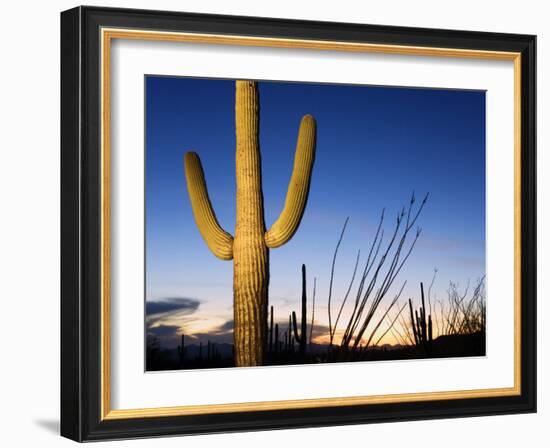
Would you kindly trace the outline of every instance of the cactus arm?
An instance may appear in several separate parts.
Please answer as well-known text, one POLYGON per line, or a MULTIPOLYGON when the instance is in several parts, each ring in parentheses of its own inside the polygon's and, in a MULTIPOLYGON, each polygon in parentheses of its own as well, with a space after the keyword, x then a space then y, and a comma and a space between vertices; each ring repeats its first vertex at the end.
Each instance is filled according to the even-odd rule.
POLYGON ((212 207, 208 193, 202 167, 199 156, 193 152, 189 152, 185 154, 184 160, 187 188, 197 227, 210 250, 217 257, 223 260, 231 260, 233 257, 233 237, 221 228, 212 207))
POLYGON ((296 314, 294 310, 292 313, 292 322, 294 333, 294 337, 297 343, 300 344, 301 336, 300 334, 299 336, 298 329, 297 325, 296 314))
POLYGON ((413 331, 415 345, 417 345, 419 344, 417 332, 416 325, 414 317, 413 307, 412 305, 412 301, 409 297, 409 304, 410 318, 413 331))
POLYGON ((266 245, 270 248, 280 247, 291 239, 298 227, 302 218, 308 198, 311 176, 315 156, 316 136, 316 121, 311 115, 307 115, 302 118, 296 148, 295 158, 293 170, 288 188, 284 207, 279 217, 265 235, 265 239, 266 245))

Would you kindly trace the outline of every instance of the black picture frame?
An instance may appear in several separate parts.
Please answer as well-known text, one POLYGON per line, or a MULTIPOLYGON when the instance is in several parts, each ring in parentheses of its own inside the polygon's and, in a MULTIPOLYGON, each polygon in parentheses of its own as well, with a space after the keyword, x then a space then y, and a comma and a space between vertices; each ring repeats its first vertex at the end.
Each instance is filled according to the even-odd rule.
POLYGON ((155 436, 288 428, 536 412, 536 45, 536 36, 526 35, 290 20, 92 7, 78 7, 61 13, 61 421, 61 435, 77 441, 150 437, 155 436), (101 231, 100 152, 100 31, 102 27, 314 40, 512 52, 521 53, 521 301, 521 394, 512 396, 309 408, 105 420, 101 418, 101 265, 100 242, 101 231))

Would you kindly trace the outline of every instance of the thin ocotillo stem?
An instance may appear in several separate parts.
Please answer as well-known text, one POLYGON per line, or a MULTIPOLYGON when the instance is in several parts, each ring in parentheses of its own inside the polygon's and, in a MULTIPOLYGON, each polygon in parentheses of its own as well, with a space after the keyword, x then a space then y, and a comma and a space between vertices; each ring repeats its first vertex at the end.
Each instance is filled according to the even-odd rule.
MULTIPOLYGON (((395 323, 405 308, 407 304, 408 303, 404 303, 399 310, 397 314, 391 321, 388 327, 384 333, 380 336, 374 344, 374 346, 377 346, 386 335, 389 331, 393 329, 395 323)), ((388 310, 389 312, 389 307, 388 310)))
POLYGON ((349 286, 347 290, 343 300, 340 306, 338 314, 336 320, 334 324, 333 333, 333 337, 336 332, 341 315, 348 297, 353 285, 357 270, 359 262, 360 256, 360 250, 358 250, 358 251, 355 263, 352 277, 350 281, 349 286))
POLYGON ((328 303, 329 332, 330 338, 330 345, 332 346, 333 342, 334 332, 333 334, 332 323, 331 304, 333 281, 334 279, 335 265, 338 251, 344 235, 349 219, 347 216, 338 241, 333 255, 329 288, 328 303))
POLYGON ((316 286, 316 277, 314 277, 313 289, 312 298, 312 317, 310 329, 310 333, 309 338, 310 344, 312 344, 313 331, 315 322, 315 306, 316 286))

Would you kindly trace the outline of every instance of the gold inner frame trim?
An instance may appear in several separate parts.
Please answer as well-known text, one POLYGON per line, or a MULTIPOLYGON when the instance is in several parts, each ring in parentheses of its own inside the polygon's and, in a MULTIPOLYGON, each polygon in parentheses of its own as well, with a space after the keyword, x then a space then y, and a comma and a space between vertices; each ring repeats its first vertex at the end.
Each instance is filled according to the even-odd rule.
POLYGON ((193 415, 221 413, 295 409, 406 402, 511 396, 521 394, 521 232, 521 53, 448 48, 410 46, 313 40, 170 32, 149 31, 134 29, 101 28, 101 212, 101 341, 101 407, 101 420, 193 415), (360 396, 235 403, 225 404, 125 409, 111 409, 110 370, 110 155, 110 52, 112 39, 122 39, 265 47, 390 54, 420 56, 467 58, 474 59, 506 60, 514 62, 514 281, 514 387, 501 388, 360 396))

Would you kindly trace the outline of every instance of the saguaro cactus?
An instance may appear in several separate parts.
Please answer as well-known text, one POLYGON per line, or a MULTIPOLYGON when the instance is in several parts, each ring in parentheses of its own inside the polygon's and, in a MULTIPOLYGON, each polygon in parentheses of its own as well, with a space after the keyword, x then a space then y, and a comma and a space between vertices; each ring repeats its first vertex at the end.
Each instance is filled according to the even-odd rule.
POLYGON ((253 366, 263 364, 266 340, 269 270, 269 249, 281 246, 290 240, 296 231, 303 215, 308 197, 312 167, 314 162, 316 138, 316 124, 313 116, 307 115, 302 118, 298 136, 293 170, 282 212, 270 229, 266 232, 264 216, 259 140, 259 97, 256 83, 251 81, 236 81, 236 221, 234 237, 222 229, 218 222, 209 198, 200 159, 195 152, 185 153, 185 170, 188 191, 197 226, 208 247, 218 257, 224 260, 234 259, 234 330, 235 362, 236 366, 253 366))

